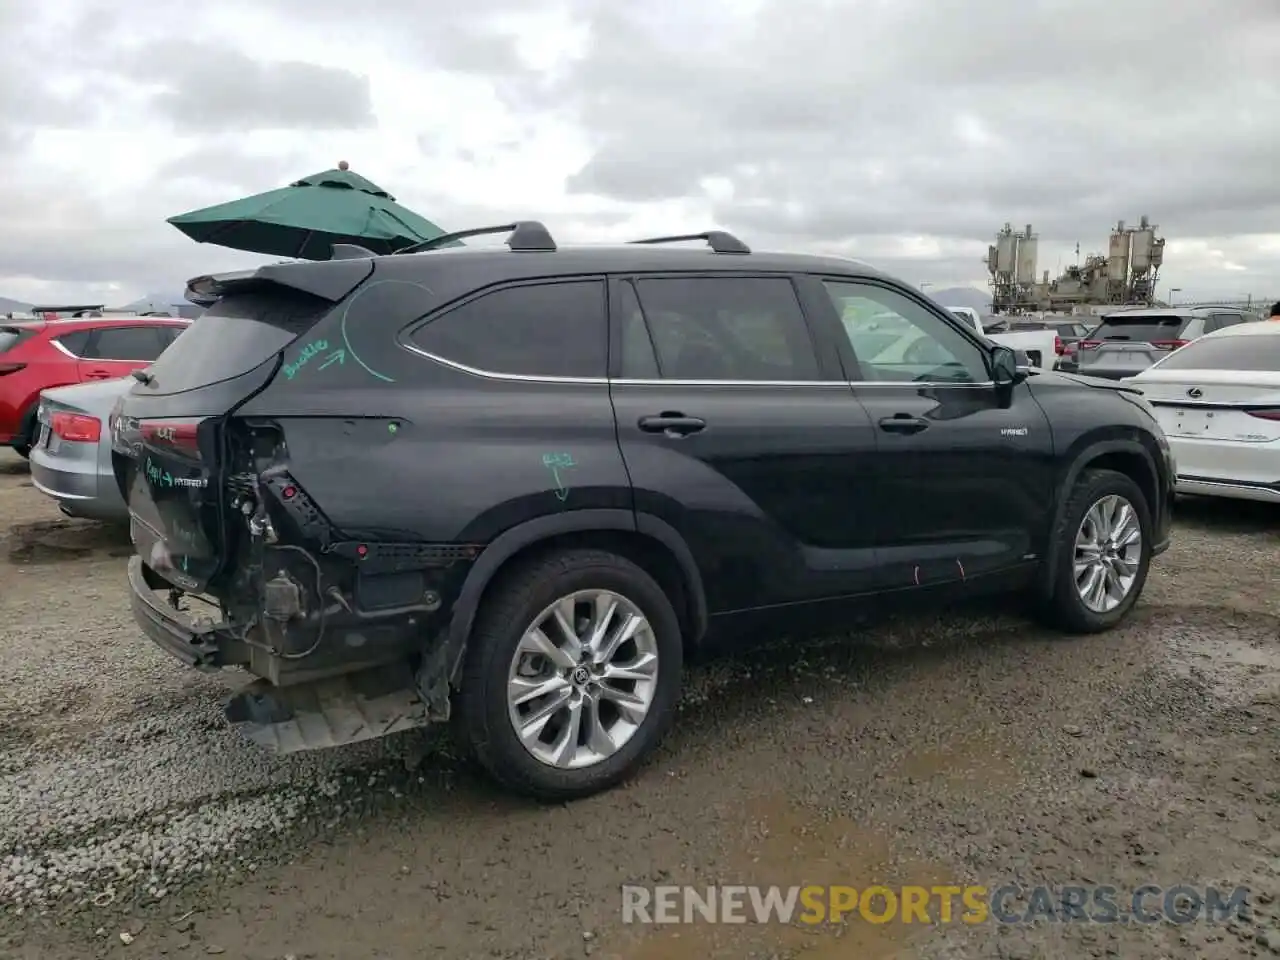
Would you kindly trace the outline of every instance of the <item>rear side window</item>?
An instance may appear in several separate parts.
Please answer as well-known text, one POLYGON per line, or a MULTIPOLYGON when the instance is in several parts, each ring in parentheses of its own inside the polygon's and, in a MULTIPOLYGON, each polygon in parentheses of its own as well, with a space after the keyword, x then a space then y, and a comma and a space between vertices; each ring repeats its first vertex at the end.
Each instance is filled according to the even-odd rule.
POLYGON ((1241 315, 1232 313, 1213 313, 1210 317, 1206 332, 1210 332, 1240 323, 1244 319, 1241 315))
POLYGON ((84 358, 108 361, 154 361, 170 342, 157 326, 120 326, 100 328, 92 332, 84 358))
POLYGON ((788 278, 721 277, 639 279, 636 287, 663 378, 686 380, 811 381, 821 380, 815 348, 793 286, 788 278))
POLYGON ((1214 370, 1265 371, 1280 372, 1280 335, 1235 336, 1213 337, 1197 340, 1173 352, 1159 364, 1158 370, 1214 370))
POLYGON ((57 336, 54 341, 72 355, 78 358, 84 357, 91 336, 92 330, 81 330, 57 336))
POLYGON ((281 288, 272 290, 229 295, 220 299, 171 342, 149 369, 153 379, 149 392, 164 394, 183 392, 223 381, 246 373, 260 365, 308 330, 335 305, 325 299, 281 288))
POLYGON ((604 280, 574 281, 520 285, 490 292, 435 317, 409 335, 410 342, 430 355, 479 371, 502 374, 539 377, 604 378, 607 373, 607 328, 604 280))
POLYGON ((1146 315, 1134 317, 1113 316, 1105 318, 1092 334, 1093 339, 1109 339, 1147 342, 1168 341, 1178 339, 1187 318, 1174 315, 1167 316, 1146 315))
POLYGON ((12 326, 0 326, 0 354, 7 352, 34 336, 37 329, 12 326))

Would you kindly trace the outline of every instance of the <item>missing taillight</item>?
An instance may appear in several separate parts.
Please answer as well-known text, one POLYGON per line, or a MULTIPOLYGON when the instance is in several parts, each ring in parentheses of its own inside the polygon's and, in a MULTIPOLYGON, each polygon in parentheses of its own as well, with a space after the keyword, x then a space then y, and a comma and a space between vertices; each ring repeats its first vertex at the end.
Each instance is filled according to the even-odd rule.
POLYGON ((81 443, 98 443, 101 437, 101 423, 97 418, 87 415, 64 412, 54 412, 50 419, 50 428, 54 435, 66 442, 81 443))

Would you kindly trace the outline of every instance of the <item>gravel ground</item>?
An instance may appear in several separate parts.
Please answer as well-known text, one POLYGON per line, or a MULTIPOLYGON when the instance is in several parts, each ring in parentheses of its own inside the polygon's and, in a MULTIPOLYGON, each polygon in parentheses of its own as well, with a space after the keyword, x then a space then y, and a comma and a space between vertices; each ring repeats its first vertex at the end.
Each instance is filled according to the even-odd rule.
POLYGON ((0 453, 0 957, 400 957, 815 958, 1217 958, 1280 955, 1280 733, 1280 617, 1278 509, 1248 504, 1180 503, 1173 549, 1158 561, 1133 621, 1107 636, 1070 640, 1047 635, 1017 618, 974 609, 880 624, 857 646, 839 638, 798 645, 783 643, 693 670, 678 726, 656 760, 626 788, 570 806, 539 807, 504 796, 421 734, 286 759, 266 756, 222 727, 218 701, 237 678, 195 674, 151 648, 134 630, 123 591, 127 535, 107 527, 65 520, 32 488, 22 461, 0 453), (1248 886, 1253 916, 1226 924, 908 924, 623 926, 620 884, 1047 884, 1248 886))

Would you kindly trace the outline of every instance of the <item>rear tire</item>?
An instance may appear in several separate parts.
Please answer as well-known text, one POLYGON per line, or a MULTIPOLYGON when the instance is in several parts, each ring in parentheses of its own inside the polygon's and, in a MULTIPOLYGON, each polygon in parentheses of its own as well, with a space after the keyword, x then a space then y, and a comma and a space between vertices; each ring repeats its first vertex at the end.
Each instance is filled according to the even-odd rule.
POLYGON ((628 778, 657 746, 673 720, 680 693, 683 647, 680 624, 671 603, 654 578, 629 560, 601 550, 578 549, 536 559, 507 574, 489 591, 470 638, 462 680, 454 704, 461 743, 493 778, 510 790, 542 800, 563 801, 598 793, 628 778), (572 620, 573 634, 585 640, 580 658, 573 638, 559 626, 572 620), (542 642, 545 637, 558 644, 554 650, 542 642), (626 636, 610 650, 610 639, 626 636), (535 687, 549 692, 531 697, 535 687))
POLYGON ((1049 597, 1040 606, 1039 613, 1047 625, 1072 634, 1090 634, 1109 630, 1126 618, 1143 590, 1151 559, 1152 525, 1150 510, 1141 488, 1129 476, 1110 469, 1084 470, 1071 493, 1049 548, 1055 552, 1056 567, 1049 597), (1135 544, 1120 543, 1133 538, 1135 530, 1140 540, 1135 544))

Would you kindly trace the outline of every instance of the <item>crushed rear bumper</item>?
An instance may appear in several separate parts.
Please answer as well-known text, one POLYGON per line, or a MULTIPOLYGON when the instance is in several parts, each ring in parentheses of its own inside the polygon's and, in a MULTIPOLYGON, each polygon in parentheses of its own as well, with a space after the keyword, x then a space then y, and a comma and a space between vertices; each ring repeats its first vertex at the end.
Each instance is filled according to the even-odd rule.
POLYGON ((239 661, 231 661, 223 647, 223 639, 216 627, 196 627, 185 621, 172 609, 156 597, 152 586, 147 580, 141 557, 135 556, 128 563, 131 611, 136 622, 148 638, 165 652, 190 666, 202 669, 215 670, 239 661))
MULTIPOLYGON (((224 715, 230 724, 253 742, 279 754, 338 746, 433 724, 439 718, 432 716, 418 691, 413 670, 407 662, 398 662, 282 688, 264 679, 255 679, 224 702, 224 715)), ((140 557, 134 556, 127 565, 133 617, 145 635, 163 651, 192 667, 207 670, 248 663, 248 647, 220 626, 197 627, 189 623, 156 596, 140 557)))

